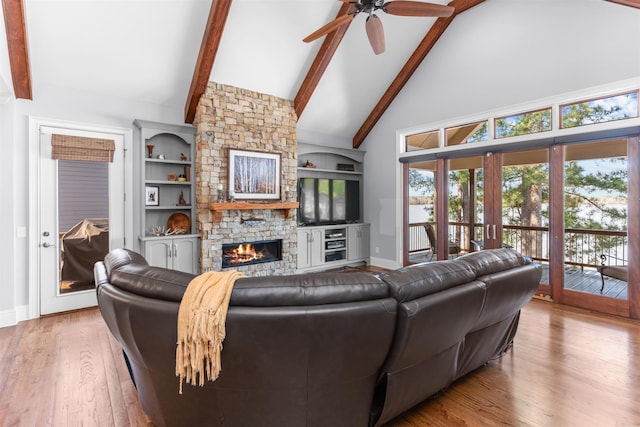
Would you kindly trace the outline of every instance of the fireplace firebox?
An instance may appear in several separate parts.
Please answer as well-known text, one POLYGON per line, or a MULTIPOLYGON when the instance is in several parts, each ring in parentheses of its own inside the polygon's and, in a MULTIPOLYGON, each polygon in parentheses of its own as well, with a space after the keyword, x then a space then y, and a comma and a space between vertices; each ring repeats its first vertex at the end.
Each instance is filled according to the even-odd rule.
POLYGON ((222 245, 222 268, 243 266, 247 265, 277 261, 282 260, 282 239, 276 239, 278 240, 259 241, 225 244, 222 245))

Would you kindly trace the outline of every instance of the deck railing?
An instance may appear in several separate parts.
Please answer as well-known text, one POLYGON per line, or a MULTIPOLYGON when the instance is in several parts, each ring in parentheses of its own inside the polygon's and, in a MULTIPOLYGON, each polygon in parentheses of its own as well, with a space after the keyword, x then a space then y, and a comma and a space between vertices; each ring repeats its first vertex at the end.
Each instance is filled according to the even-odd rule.
MULTIPOLYGON (((628 243, 626 231, 576 229, 567 228, 565 232, 564 254, 566 264, 582 267, 593 267, 600 264, 600 254, 606 255, 608 265, 626 265, 628 243)), ((534 227, 503 225, 503 243, 512 247, 519 252, 539 262, 549 262, 549 231, 547 227, 534 227)), ((470 225, 465 223, 450 222, 448 232, 449 239, 459 243, 463 252, 470 252, 477 249, 471 242, 470 225)), ((430 245, 424 226, 428 223, 422 222, 409 224, 409 252, 417 252, 429 249, 430 245)), ((483 240, 484 224, 476 223, 474 226, 475 232, 473 240, 483 240)))

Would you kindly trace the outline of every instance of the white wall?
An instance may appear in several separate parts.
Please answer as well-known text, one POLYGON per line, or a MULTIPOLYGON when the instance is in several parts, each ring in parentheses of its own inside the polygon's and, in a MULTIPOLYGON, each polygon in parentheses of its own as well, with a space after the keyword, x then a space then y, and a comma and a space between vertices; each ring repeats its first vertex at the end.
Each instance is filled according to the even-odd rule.
MULTIPOLYGON (((13 123, 14 101, 12 96, 8 102, 0 105, 0 148, 3 160, 3 165, 0 169, 0 199, 4 207, 0 212, 0 242, 4 242, 0 247, 0 271, 2 271, 2 280, 0 284, 0 328, 5 324, 13 324, 16 320, 15 306, 14 261, 12 257, 14 250, 15 237, 14 228, 14 209, 13 204, 14 196, 13 173, 14 169, 13 154, 14 150, 13 143, 13 123)), ((0 19, 0 92, 12 91, 11 77, 5 30, 4 19, 0 19)))
POLYGON ((402 218, 396 215, 397 206, 402 202, 402 195, 397 192, 397 162, 390 161, 397 158, 396 130, 464 116, 639 76, 640 68, 640 10, 600 0, 489 0, 457 17, 361 146, 367 153, 365 160, 365 220, 371 223, 372 263, 387 266, 401 265, 401 251, 395 236, 401 232, 402 218))
POLYGON ((13 205, 14 195, 13 175, 14 171, 12 135, 13 135, 13 99, 8 103, 0 105, 0 144, 3 161, 3 165, 0 169, 0 199, 4 207, 0 211, 0 242, 4 242, 0 246, 0 271, 2 271, 2 280, 0 284, 0 328, 5 324, 15 323, 16 314, 14 309, 15 305, 14 267, 15 263, 13 258, 15 239, 14 215, 15 209, 13 205))
POLYGON ((178 124, 183 123, 183 106, 172 107, 132 102, 127 100, 106 97, 84 92, 75 92, 54 87, 40 86, 34 81, 33 92, 35 101, 18 100, 12 105, 3 107, 0 111, 2 147, 3 158, 8 159, 0 170, 3 184, 2 200, 6 209, 0 210, 0 218, 4 226, 1 231, 3 244, 0 255, 3 279, 0 289, 0 327, 12 324, 11 319, 24 320, 28 313, 27 308, 29 300, 28 289, 28 257, 29 253, 28 238, 17 238, 17 230, 22 227, 28 228, 29 222, 28 194, 29 190, 29 117, 34 117, 113 127, 133 128, 132 122, 135 118, 178 124))

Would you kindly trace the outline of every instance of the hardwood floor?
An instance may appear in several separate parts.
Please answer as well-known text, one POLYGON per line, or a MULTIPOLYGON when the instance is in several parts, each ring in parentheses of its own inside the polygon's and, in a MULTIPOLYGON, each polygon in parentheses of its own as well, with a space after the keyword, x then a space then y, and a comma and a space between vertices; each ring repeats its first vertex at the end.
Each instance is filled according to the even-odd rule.
MULTIPOLYGON (((503 356, 455 383, 441 396, 420 405, 388 423, 387 427, 444 426, 604 426, 621 427, 640 426, 640 322, 594 313, 537 300, 533 300, 523 311, 514 347, 503 356)), ((18 326, 0 328, 0 426, 142 426, 151 425, 140 406, 117 344, 108 331, 97 308, 21 322, 18 326)))
POLYGON ((142 410, 124 362, 119 344, 111 336, 97 308, 44 317, 20 323, 16 326, 0 329, 0 382, 2 389, 0 396, 0 426, 139 426, 152 425, 142 410))
POLYGON ((439 398, 419 405, 387 425, 396 427, 415 426, 579 426, 585 427, 624 426, 640 426, 640 322, 591 312, 533 299, 523 310, 514 345, 505 355, 455 383, 439 398))

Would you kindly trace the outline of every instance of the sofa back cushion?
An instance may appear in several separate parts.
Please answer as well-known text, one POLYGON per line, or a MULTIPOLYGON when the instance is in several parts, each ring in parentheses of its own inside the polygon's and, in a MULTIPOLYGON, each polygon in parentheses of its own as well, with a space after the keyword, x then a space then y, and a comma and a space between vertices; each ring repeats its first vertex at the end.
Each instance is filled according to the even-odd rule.
POLYGON ((141 255, 127 249, 116 249, 111 251, 105 256, 104 263, 110 283, 119 288, 137 295, 167 301, 180 302, 188 284, 195 276, 191 274, 159 267, 151 267, 141 255))
POLYGON ((439 262, 419 264, 380 274, 380 278, 384 281, 389 284, 391 295, 400 303, 413 300, 451 288, 474 280, 475 275, 469 263, 459 263, 452 261, 439 261, 439 262))
POLYGON ((124 248, 118 248, 111 251, 104 257, 104 262, 108 276, 113 271, 117 269, 122 266, 130 264, 148 265, 148 264, 144 257, 138 253, 124 248))
POLYGON ((497 323, 514 315, 530 301, 538 287, 541 276, 541 271, 535 264, 528 264, 520 267, 488 274, 477 278, 477 280, 485 284, 486 288, 485 302, 481 316, 477 320, 474 330, 481 329, 497 323))
POLYGON ((147 265, 133 264, 124 265, 111 272, 110 277, 110 281, 114 286, 137 295, 166 301, 179 302, 181 301, 187 286, 195 276, 191 274, 159 267, 152 267, 147 265))
POLYGON ((483 250, 463 255, 457 258, 454 262, 465 264, 469 266, 477 277, 510 269, 530 263, 529 259, 523 256, 515 250, 507 248, 500 248, 496 249, 483 250))
POLYGON ((337 273, 320 272, 303 274, 280 276, 248 277, 236 281, 231 298, 230 305, 235 306, 255 306, 259 307, 278 306, 303 306, 363 301, 386 298, 389 296, 388 286, 374 274, 360 272, 346 273, 337 273))
MULTIPOLYGON (((363 301, 387 298, 389 294, 388 285, 373 274, 360 272, 353 273, 316 273, 282 276, 248 277, 236 280, 230 302, 230 306, 251 306, 258 307, 281 306, 303 306, 363 301)), ((142 256, 126 249, 117 249, 107 254, 104 261, 111 284, 128 292, 145 297, 175 302, 180 302, 187 287, 195 275, 174 270, 149 266, 142 256)))

